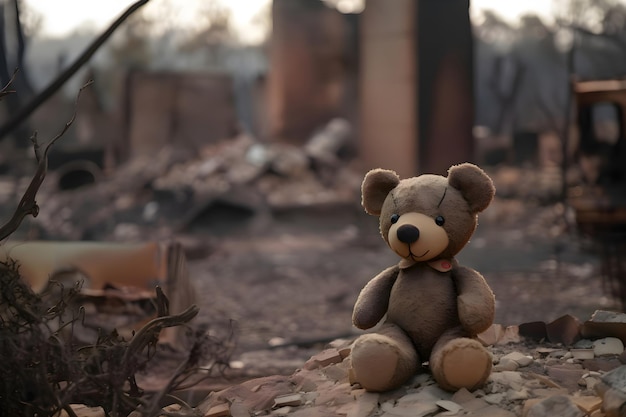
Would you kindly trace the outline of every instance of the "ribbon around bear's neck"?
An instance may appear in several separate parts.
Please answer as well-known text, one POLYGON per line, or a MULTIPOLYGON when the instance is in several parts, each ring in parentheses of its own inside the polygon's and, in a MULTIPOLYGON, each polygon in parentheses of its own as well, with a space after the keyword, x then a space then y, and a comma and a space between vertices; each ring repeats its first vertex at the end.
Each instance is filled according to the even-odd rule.
MULTIPOLYGON (((453 259, 438 259, 438 260, 427 262, 429 266, 439 272, 448 272, 452 269, 453 265, 453 259)), ((410 259, 404 258, 399 263, 399 268, 406 269, 418 263, 410 259)))

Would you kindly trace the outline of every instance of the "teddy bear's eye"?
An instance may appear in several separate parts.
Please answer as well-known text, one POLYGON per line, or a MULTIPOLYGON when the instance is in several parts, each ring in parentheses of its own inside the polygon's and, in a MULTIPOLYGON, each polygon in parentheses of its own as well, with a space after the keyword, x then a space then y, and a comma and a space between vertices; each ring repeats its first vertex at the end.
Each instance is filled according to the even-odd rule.
POLYGON ((390 219, 392 224, 398 223, 396 222, 399 220, 400 216, 397 214, 392 214, 390 219))
POLYGON ((442 225, 446 222, 445 221, 444 217, 440 216, 437 216, 435 219, 435 223, 439 226, 444 226, 442 225))

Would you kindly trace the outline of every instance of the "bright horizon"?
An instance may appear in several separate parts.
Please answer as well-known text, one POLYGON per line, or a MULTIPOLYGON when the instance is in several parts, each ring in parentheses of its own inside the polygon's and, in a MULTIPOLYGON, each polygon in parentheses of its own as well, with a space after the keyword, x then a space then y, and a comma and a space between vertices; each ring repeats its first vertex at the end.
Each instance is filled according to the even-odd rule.
MULTIPOLYGON (((135 2, 131 0, 107 0, 103 1, 67 0, 26 0, 27 4, 41 15, 43 19, 40 35, 44 36, 62 37, 81 27, 91 26, 97 30, 104 29, 118 16, 135 2)), ((553 1, 547 0, 506 1, 500 0, 470 0, 470 14, 473 18, 477 18, 482 10, 489 9, 493 10, 506 20, 512 22, 516 21, 521 15, 531 12, 549 20, 553 10, 553 1)), ((251 43, 258 42, 262 36, 262 29, 252 23, 252 19, 272 0, 218 0, 221 4, 226 6, 231 11, 233 25, 240 35, 243 41, 251 43)), ((185 0, 185 6, 178 9, 174 18, 182 24, 192 24, 203 0, 185 0)), ((363 0, 332 0, 341 11, 361 10, 363 0)), ((154 0, 143 6, 144 11, 155 10, 159 0, 154 0)))
MULTIPOLYGON (((92 27, 96 30, 103 30, 136 1, 130 0, 104 0, 100 1, 70 0, 25 0, 28 5, 43 17, 40 36, 63 37, 81 27, 92 27)), ((234 27, 240 34, 244 42, 257 42, 262 36, 262 32, 258 26, 253 24, 252 19, 260 13, 270 0, 218 0, 219 5, 226 6, 231 12, 232 22, 234 27)), ((192 24, 200 8, 203 4, 203 0, 185 0, 185 7, 178 8, 173 18, 182 24, 192 24)), ((160 0, 153 0, 140 8, 149 13, 157 7, 160 0)))

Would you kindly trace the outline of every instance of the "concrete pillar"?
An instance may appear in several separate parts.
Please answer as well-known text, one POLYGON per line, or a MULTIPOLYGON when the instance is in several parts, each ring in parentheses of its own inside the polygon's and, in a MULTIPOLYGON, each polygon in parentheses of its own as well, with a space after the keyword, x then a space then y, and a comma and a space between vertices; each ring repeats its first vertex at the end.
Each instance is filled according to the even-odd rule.
POLYGON ((453 164, 474 160, 473 133, 474 116, 473 77, 473 45, 469 15, 469 0, 451 0, 445 1, 419 0, 417 13, 418 43, 417 60, 418 64, 418 93, 419 101, 418 118, 419 122, 418 135, 420 146, 420 171, 442 174, 453 164))
POLYGON ((361 61, 360 70, 361 104, 360 127, 361 155, 366 169, 378 167, 394 170, 403 177, 416 175, 418 168, 417 117, 417 69, 415 55, 417 44, 415 18, 417 2, 413 0, 368 0, 361 17, 361 61))
POLYGON ((272 6, 273 27, 270 48, 270 66, 268 76, 269 135, 270 139, 303 144, 314 130, 321 127, 331 118, 340 114, 343 101, 344 76, 343 61, 344 48, 346 37, 346 25, 344 17, 337 11, 329 8, 320 0, 274 0, 272 6))
POLYGON ((473 160, 473 98, 472 41, 467 0, 438 1, 434 0, 368 0, 362 16, 361 29, 361 154, 366 168, 382 167, 396 170, 402 177, 413 176, 425 172, 445 174, 450 165, 473 160))

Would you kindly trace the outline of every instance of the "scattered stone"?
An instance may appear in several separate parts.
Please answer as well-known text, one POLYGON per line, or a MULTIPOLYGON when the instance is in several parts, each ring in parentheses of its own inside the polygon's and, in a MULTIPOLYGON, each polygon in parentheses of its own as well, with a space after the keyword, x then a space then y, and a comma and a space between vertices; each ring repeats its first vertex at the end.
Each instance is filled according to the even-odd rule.
POLYGON ((338 348, 338 350, 339 354, 342 359, 346 359, 350 354, 352 349, 351 346, 344 346, 346 347, 338 348))
POLYGON ((503 359, 507 360, 511 360, 518 364, 520 367, 524 367, 529 365, 533 363, 533 358, 522 353, 520 352, 514 351, 505 355, 501 358, 501 362, 503 359))
MULTIPOLYGON (((82 404, 71 404, 70 407, 77 417, 105 417, 106 415, 104 410, 100 407, 90 407, 86 405, 82 404)), ((55 414, 55 416, 62 417, 69 417, 67 412, 63 409, 59 414, 55 414)))
POLYGON ((492 405, 487 407, 480 410, 480 414, 478 414, 482 417, 515 417, 514 413, 496 406, 497 405, 492 405))
MULTIPOLYGON (((322 415, 333 415, 351 417, 371 416, 388 417, 437 417, 471 415, 486 417, 624 417, 619 410, 626 401, 626 365, 621 365, 614 348, 613 353, 587 359, 593 352, 592 347, 605 349, 618 339, 608 337, 592 341, 579 339, 577 345, 530 347, 527 342, 503 348, 502 337, 490 347, 496 364, 486 384, 473 392, 463 389, 453 393, 441 389, 428 372, 418 373, 403 386, 395 390, 382 393, 367 392, 358 385, 349 383, 349 341, 339 341, 309 359, 304 366, 289 377, 274 377, 258 378, 210 395, 209 412, 201 415, 214 417, 224 415, 235 417, 247 417, 265 415, 304 417, 316 417, 322 415)), ((553 330, 562 338, 573 340, 572 320, 565 316, 553 330), (565 329, 564 333, 556 332, 557 327, 565 329)), ((505 335, 506 329, 493 328, 493 334, 505 335)))
POLYGON ((493 368, 493 370, 497 372, 506 371, 514 371, 518 369, 520 365, 515 361, 511 359, 503 358, 501 358, 499 362, 493 368))
POLYGON ((302 404, 302 396, 298 393, 291 394, 283 395, 279 396, 274 399, 274 407, 294 406, 298 406, 302 404))
POLYGON ((581 336, 580 332, 581 324, 577 318, 570 315, 565 315, 546 325, 547 338, 551 343, 561 343, 566 346, 570 345, 579 340, 580 340, 581 336))
MULTIPOLYGON (((471 400, 463 403, 462 402, 463 409, 468 412, 478 412, 480 409, 481 411, 489 406, 489 404, 483 399, 479 398, 475 398, 471 400)), ((478 414, 481 415, 483 414, 478 414)))
POLYGON ((519 334, 523 337, 533 340, 538 341, 545 340, 547 337, 547 333, 546 326, 545 322, 538 321, 534 322, 524 323, 519 325, 519 334))
POLYGON ((441 400, 449 400, 452 396, 449 392, 442 389, 438 386, 433 384, 433 385, 424 386, 423 388, 416 392, 408 393, 398 400, 400 402, 414 402, 418 401, 429 402, 435 402, 441 400))
POLYGON ((285 406, 272 411, 271 415, 284 416, 289 415, 292 411, 292 407, 288 406, 285 406))
POLYGON ((581 328, 581 333, 583 337, 593 339, 607 337, 618 337, 624 344, 626 341, 626 314, 624 313, 600 310, 596 310, 592 315, 588 321, 584 322, 581 328))
POLYGON ((597 384, 601 382, 601 379, 597 377, 589 376, 584 376, 580 379, 578 383, 581 387, 585 387, 589 390, 593 390, 597 384))
POLYGON ((598 397, 594 396, 572 396, 571 398, 574 403, 586 414, 590 414, 594 411, 600 409, 602 404, 602 400, 598 397))
POLYGON ((496 345, 501 338, 504 333, 504 327, 499 324, 492 324, 488 329, 481 333, 477 335, 477 339, 485 346, 491 346, 496 345))
POLYGON ((499 384, 505 387, 515 389, 521 389, 524 383, 524 379, 520 372, 508 371, 501 372, 493 372, 488 379, 488 382, 499 384))
POLYGON ((444 410, 448 411, 452 413, 457 413, 464 409, 463 408, 460 404, 459 404, 453 401, 447 400, 440 400, 435 403, 436 405, 444 410))
POLYGON ((570 351, 572 355, 573 358, 578 360, 589 359, 593 359, 594 357, 594 349, 571 349, 570 351))
POLYGON ((605 413, 606 417, 624 417, 624 406, 626 403, 626 394, 620 391, 610 389, 604 393, 603 400, 602 411, 605 413))
POLYGON ((340 384, 333 384, 326 390, 318 393, 318 395, 315 400, 315 405, 334 405, 334 406, 348 403, 353 401, 354 397, 351 392, 351 386, 348 382, 340 384))
POLYGON ((451 399, 454 402, 459 404, 463 404, 470 401, 475 399, 476 397, 470 392, 465 388, 463 388, 454 393, 451 399))
POLYGON ((610 387, 620 391, 626 393, 626 366, 621 366, 609 372, 608 372, 602 376, 602 381, 610 387))
POLYGON ((331 348, 332 349, 327 349, 314 356, 308 361, 305 363, 304 368, 307 369, 314 369, 326 366, 332 364, 341 362, 343 359, 341 355, 337 349, 331 348))
POLYGON ((554 350, 548 354, 548 357, 553 358, 558 358, 560 359, 565 357, 568 353, 568 351, 563 349, 556 349, 554 350))
POLYGON ((584 412, 580 410, 570 397, 562 395, 557 395, 535 401, 531 400, 526 403, 528 405, 523 414, 524 417, 552 417, 556 416, 563 417, 584 417, 584 412))
POLYGON ((267 410, 273 407, 275 398, 282 395, 292 394, 294 384, 289 380, 288 376, 272 376, 259 378, 247 381, 241 384, 230 387, 218 392, 213 396, 208 398, 206 403, 202 403, 199 407, 208 408, 218 405, 226 401, 232 402, 236 399, 242 400, 247 408, 252 412, 263 410, 267 410))
POLYGON ((559 351, 560 349, 551 348, 543 347, 539 347, 535 349, 535 352, 544 357, 556 351, 559 351))
POLYGON ((585 372, 580 365, 561 364, 563 365, 556 365, 547 367, 547 372, 548 376, 556 381, 563 387, 567 388, 571 391, 576 391, 578 388, 578 382, 582 377, 585 372))
POLYGON ((371 414, 378 406, 379 393, 372 393, 362 390, 356 397, 356 402, 352 408, 347 412, 347 417, 356 417, 367 416, 371 414))
POLYGON ((595 390, 602 400, 602 409, 606 414, 607 417, 623 417, 623 407, 626 402, 626 366, 621 366, 609 372, 608 372, 602 376, 602 381, 595 386, 595 390))
POLYGON ((230 405, 230 416, 233 417, 251 417, 250 411, 243 402, 244 401, 236 400, 230 405))
POLYGON ((622 341, 618 338, 612 337, 605 338, 594 341, 593 346, 593 351, 595 356, 619 355, 624 352, 624 345, 622 341))
POLYGON ((477 339, 484 345, 487 346, 504 345, 512 343, 519 343, 521 339, 518 326, 509 326, 505 327, 499 324, 492 324, 487 330, 477 335, 477 339))
POLYGON ((523 388, 519 390, 511 390, 507 391, 506 396, 507 401, 512 401, 525 400, 529 398, 530 398, 530 394, 528 390, 524 388, 523 388))
POLYGON ((614 311, 596 310, 592 315, 589 321, 596 323, 626 323, 626 313, 616 312, 614 311))
POLYGON ((608 372, 622 365, 619 359, 610 357, 611 358, 597 358, 581 361, 584 368, 590 371, 597 371, 608 372))
POLYGON ((521 339, 519 332, 519 326, 507 326, 504 331, 504 333, 498 342, 498 345, 504 345, 512 343, 520 343, 521 339))
POLYGON ((483 398, 486 402, 493 405, 502 403, 506 396, 506 392, 500 392, 498 393, 494 393, 486 395, 483 398))
POLYGON ((223 403, 214 406, 210 408, 206 414, 205 413, 204 417, 228 417, 230 414, 230 408, 228 403, 223 403))
POLYGON ((594 344, 593 340, 587 339, 581 339, 575 343, 572 347, 572 348, 577 349, 593 349, 593 344, 594 344))

